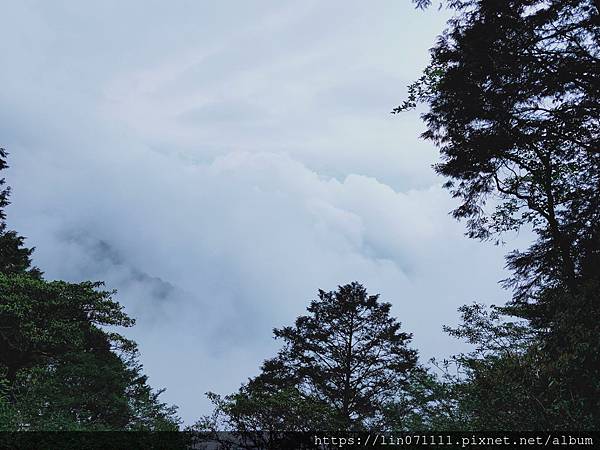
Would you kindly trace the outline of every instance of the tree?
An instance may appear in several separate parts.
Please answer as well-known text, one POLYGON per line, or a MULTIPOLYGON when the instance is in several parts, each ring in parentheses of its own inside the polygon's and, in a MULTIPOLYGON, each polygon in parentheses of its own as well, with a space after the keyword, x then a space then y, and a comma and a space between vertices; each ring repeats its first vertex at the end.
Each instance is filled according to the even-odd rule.
MULTIPOLYGON (((9 204, 10 187, 4 187, 5 183, 5 179, 0 177, 0 273, 19 273, 28 272, 31 276, 38 277, 42 275, 38 268, 31 267, 31 255, 33 250, 23 246, 24 242, 24 238, 18 235, 15 231, 7 230, 5 209, 9 204)), ((7 152, 2 148, 0 148, 0 171, 5 170, 8 166, 6 162, 7 152)))
POLYGON ((407 346, 412 336, 400 330, 400 323, 390 316, 391 304, 379 302, 377 295, 369 295, 363 286, 355 282, 329 292, 319 291, 319 298, 312 301, 307 309, 308 315, 297 318, 295 325, 273 330, 275 337, 285 343, 277 356, 264 362, 261 373, 243 386, 238 393, 228 397, 224 410, 236 428, 257 418, 268 410, 267 405, 275 406, 267 416, 254 422, 256 426, 294 424, 294 430, 324 428, 353 430, 383 426, 384 409, 402 396, 412 377, 419 369, 417 365, 417 352, 407 346), (250 402, 254 402, 252 408, 243 410, 250 402), (300 420, 289 421, 292 416, 300 420), (313 412, 307 415, 302 410, 313 412), (239 415, 234 417, 232 411, 239 415))
MULTIPOLYGON (((529 228, 536 234, 532 244, 524 251, 512 251, 506 258, 513 275, 505 281, 505 286, 513 289, 513 299, 497 313, 527 320, 523 329, 536 335, 519 358, 498 349, 487 353, 476 353, 460 360, 463 367, 468 367, 463 402, 479 405, 479 409, 469 409, 485 423, 494 417, 523 426, 561 428, 597 428, 600 421, 600 404, 598 324, 600 317, 600 192, 600 2, 589 0, 512 0, 504 1, 452 0, 445 3, 457 12, 431 51, 431 62, 420 79, 409 86, 408 99, 393 112, 408 110, 421 101, 429 107, 422 116, 428 128, 423 135, 440 148, 441 160, 434 169, 448 180, 446 186, 461 203, 453 212, 455 217, 466 220, 469 237, 500 241, 504 232, 529 228), (522 400, 531 406, 523 411, 516 402, 522 400), (528 378, 526 371, 537 375, 528 378)), ((454 335, 466 338, 476 329, 466 325, 482 324, 481 311, 466 318, 465 327, 454 335)), ((501 332, 499 323, 490 329, 490 338, 501 332)), ((414 0, 418 7, 427 7, 431 1, 414 0)))
POLYGON ((419 101, 426 102, 430 108, 423 116, 428 128, 423 136, 439 146, 443 160, 436 166, 437 172, 449 179, 446 185, 462 203, 454 212, 455 217, 467 219, 469 236, 485 239, 530 224, 539 237, 527 251, 510 254, 508 261, 515 274, 510 281, 522 298, 534 292, 536 287, 563 284, 573 291, 580 275, 599 264, 600 158, 599 136, 600 126, 600 34, 598 9, 591 0, 548 1, 514 0, 501 2, 465 0, 449 2, 458 12, 431 51, 432 61, 423 78, 411 87, 408 101, 394 112, 409 108, 419 101), (491 198, 498 205, 491 210, 486 206, 491 198))
POLYGON ((472 345, 473 351, 455 356, 449 361, 436 365, 442 369, 448 389, 437 398, 438 402, 450 407, 443 411, 426 411, 438 425, 441 418, 456 425, 450 429, 479 430, 597 430, 600 400, 597 395, 600 369, 595 365, 597 359, 591 358, 586 344, 582 344, 581 328, 586 329, 585 333, 595 332, 596 349, 598 340, 598 325, 583 324, 582 328, 574 327, 571 334, 564 335, 563 339, 574 342, 572 353, 552 351, 544 334, 533 328, 525 321, 508 321, 503 307, 486 308, 477 303, 460 308, 462 323, 456 328, 444 327, 451 336, 465 340, 472 345))
POLYGON ((536 430, 553 428, 547 414, 545 394, 545 374, 539 370, 539 360, 540 354, 535 332, 524 321, 512 322, 504 320, 501 308, 495 307, 488 309, 481 304, 475 304, 460 307, 462 322, 457 328, 444 327, 451 336, 466 340, 474 350, 453 357, 451 361, 447 361, 443 368, 446 376, 450 374, 449 368, 453 366, 454 370, 453 380, 454 388, 451 393, 454 397, 459 414, 464 420, 463 427, 473 431, 485 429, 492 430, 536 430))
POLYGON ((243 385, 238 392, 223 397, 214 393, 206 393, 214 408, 212 415, 201 418, 192 428, 198 435, 199 441, 218 443, 224 448, 262 448, 260 449, 297 448, 308 435, 297 433, 333 428, 331 424, 335 424, 337 419, 335 411, 327 405, 302 393, 296 388, 275 388, 259 382, 243 385), (222 431, 230 431, 225 436, 222 431))
MULTIPOLYGON (((0 430, 123 430, 127 429, 176 430, 179 422, 174 409, 158 400, 161 391, 156 392, 151 389, 139 363, 136 343, 113 331, 108 331, 103 327, 130 327, 135 323, 112 297, 115 292, 102 290, 102 282, 69 283, 62 281, 46 281, 39 270, 31 267, 31 249, 23 248, 23 238, 12 231, 6 231, 4 207, 8 204, 9 187, 0 191, 0 333, 0 430)), ((6 168, 6 152, 0 149, 0 169, 6 168)))
POLYGON ((115 332, 107 333, 100 326, 131 326, 134 322, 122 311, 122 307, 111 298, 111 292, 98 290, 101 284, 87 282, 76 284, 59 281, 49 282, 24 275, 8 275, 0 274, 0 356, 0 365, 5 377, 5 397, 13 406, 22 423, 33 429, 63 428, 90 429, 172 428, 178 426, 174 410, 158 402, 155 394, 150 389, 138 363, 136 344, 115 332))

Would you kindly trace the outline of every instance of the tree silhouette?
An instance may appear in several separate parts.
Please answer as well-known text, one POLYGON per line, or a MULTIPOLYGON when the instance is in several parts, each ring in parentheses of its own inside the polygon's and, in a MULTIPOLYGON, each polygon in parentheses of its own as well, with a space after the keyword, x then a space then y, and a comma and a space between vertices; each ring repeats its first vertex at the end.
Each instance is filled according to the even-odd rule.
MULTIPOLYGON (((484 354, 476 352, 460 360, 470 377, 470 394, 462 399, 477 404, 479 419, 497 417, 525 428, 597 428, 600 423, 600 339, 600 303, 600 158, 600 2, 589 0, 512 0, 502 1, 450 0, 444 3, 457 12, 431 50, 431 62, 420 79, 409 87, 407 100, 393 112, 408 110, 421 101, 429 107, 422 116, 428 128, 423 135, 440 148, 441 160, 434 169, 448 179, 446 186, 461 203, 453 212, 456 218, 465 219, 469 237, 501 241, 504 232, 532 229, 535 237, 528 249, 511 252, 506 258, 513 275, 505 281, 505 286, 513 289, 513 299, 497 312, 524 319, 533 337, 521 359, 497 350, 484 354), (526 398, 535 402, 535 407, 523 410, 516 403, 526 398), (494 384, 504 379, 507 389, 494 384)), ((475 324, 485 323, 480 312, 465 317, 465 328, 453 335, 468 338, 475 324)), ((490 337, 503 334, 501 324, 490 330, 490 337)), ((416 6, 427 7, 431 1, 414 0, 416 6)))
MULTIPOLYGON (((5 208, 10 204, 9 198, 10 192, 10 187, 5 187, 5 179, 0 177, 0 273, 23 273, 27 272, 32 276, 41 277, 41 272, 36 268, 31 266, 31 255, 34 250, 24 247, 24 237, 20 236, 14 231, 7 229, 5 208)), ((2 148, 0 148, 0 171, 5 170, 8 166, 6 160, 8 153, 2 148)))
MULTIPOLYGON (((114 292, 102 290, 102 282, 69 283, 62 281, 46 281, 39 270, 31 265, 32 250, 23 246, 23 238, 13 231, 6 231, 4 207, 8 205, 9 187, 0 190, 0 431, 35 430, 176 430, 179 422, 174 409, 158 400, 160 392, 151 389, 139 363, 136 343, 113 330, 107 331, 105 327, 130 327, 135 323, 123 310, 122 306, 112 298, 114 292)), ((6 168, 6 152, 0 148, 0 171, 6 168)), ((0 179, 0 189, 6 181, 0 179)))
POLYGON ((510 254, 508 262, 515 274, 510 281, 522 298, 536 291, 537 287, 560 284, 574 290, 579 276, 600 264, 600 145, 600 18, 596 5, 591 0, 567 0, 535 1, 529 0, 485 1, 464 0, 449 2, 458 12, 431 51, 432 61, 422 78, 411 86, 408 101, 394 112, 412 107, 418 100, 427 103, 430 109, 423 115, 428 130, 422 135, 439 145, 442 159, 436 166, 437 172, 449 179, 446 185, 462 203, 454 212, 455 217, 466 219, 470 237, 487 239, 526 225, 533 227, 539 238, 527 251, 510 254), (497 206, 489 208, 489 200, 493 200, 497 206))
MULTIPOLYGON (((400 323, 390 316, 390 304, 379 302, 377 295, 369 295, 363 286, 355 282, 329 292, 319 291, 318 299, 312 301, 307 309, 309 314, 297 318, 294 325, 274 330, 275 338, 283 341, 283 347, 275 357, 264 362, 261 374, 244 385, 238 394, 228 397, 228 402, 222 410, 228 410, 229 425, 237 429, 261 412, 265 413, 266 399, 256 405, 255 409, 243 411, 239 409, 246 400, 259 398, 259 394, 271 399, 286 393, 294 401, 279 403, 275 416, 283 418, 291 416, 298 407, 300 398, 315 411, 320 411, 320 418, 328 422, 317 424, 313 418, 296 427, 296 431, 312 427, 353 430, 381 426, 386 405, 397 403, 403 396, 413 374, 418 371, 417 352, 407 346, 412 336, 400 330, 400 323)), ((258 421, 256 426, 265 425, 267 421, 258 421)))

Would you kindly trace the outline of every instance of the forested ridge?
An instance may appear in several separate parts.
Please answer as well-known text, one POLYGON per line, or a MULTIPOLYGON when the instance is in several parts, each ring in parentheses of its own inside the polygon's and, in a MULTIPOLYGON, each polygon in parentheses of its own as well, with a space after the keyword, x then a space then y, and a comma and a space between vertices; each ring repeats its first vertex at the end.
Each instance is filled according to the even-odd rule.
MULTIPOLYGON (((466 225, 466 238, 481 240, 483 245, 500 244, 509 233, 528 231, 534 236, 529 247, 510 251, 505 257, 510 276, 502 281, 508 301, 496 307, 470 302, 459 309, 460 325, 444 328, 449 338, 469 342, 473 351, 427 362, 412 345, 413 330, 403 330, 401 319, 391 315, 391 304, 355 280, 331 290, 320 290, 293 324, 274 329, 274 337, 281 345, 278 353, 262 363, 259 375, 246 380, 234 394, 214 393, 206 386, 214 411, 185 429, 204 432, 297 431, 326 430, 357 431, 600 430, 600 6, 593 0, 451 0, 443 3, 454 14, 431 50, 431 58, 421 77, 408 87, 408 96, 393 112, 400 121, 406 111, 420 107, 426 129, 422 136, 439 148, 440 158, 434 168, 459 204, 451 214, 466 225)), ((75 283, 48 280, 32 262, 33 251, 18 232, 9 229, 5 219, 11 191, 3 177, 0 181, 0 431, 67 430, 171 431, 184 429, 175 407, 163 402, 144 374, 135 342, 114 330, 135 325, 116 299, 117 293, 94 281, 75 283)), ((0 148, 0 170, 7 168, 9 153, 0 148)), ((416 7, 427 9, 429 1, 416 0, 416 7)))
MULTIPOLYGON (((30 262, 33 249, 24 246, 24 237, 7 228, 5 209, 9 204, 10 190, 3 177, 0 181, 0 392, 0 431, 53 430, 177 430, 179 422, 174 409, 159 401, 160 392, 151 389, 139 363, 136 344, 118 333, 107 331, 105 327, 130 327, 135 323, 113 298, 115 292, 104 290, 101 282, 72 283, 45 280, 42 272, 30 262)), ((7 152, 0 148, 0 171, 7 167, 7 152)))

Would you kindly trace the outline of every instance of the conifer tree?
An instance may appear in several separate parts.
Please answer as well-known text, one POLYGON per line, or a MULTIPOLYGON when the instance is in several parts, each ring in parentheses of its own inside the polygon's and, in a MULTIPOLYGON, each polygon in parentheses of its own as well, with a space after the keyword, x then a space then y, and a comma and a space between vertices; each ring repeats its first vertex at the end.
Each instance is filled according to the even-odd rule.
MULTIPOLYGON (((2 178, 0 184, 0 431, 39 430, 176 430, 179 424, 176 409, 160 401, 158 397, 161 392, 151 389, 142 371, 136 344, 115 331, 107 331, 106 327, 130 327, 135 323, 113 298, 114 292, 103 290, 101 282, 70 283, 62 281, 46 281, 39 270, 31 265, 32 250, 23 246, 24 238, 13 231, 7 231, 4 208, 9 204, 8 198, 10 191, 2 178)), ((0 171, 6 168, 6 152, 0 148, 0 171)))
POLYGON ((408 346, 412 335, 401 330, 400 323, 390 315, 391 303, 379 302, 378 295, 369 295, 364 287, 356 281, 329 292, 319 291, 318 299, 312 301, 307 309, 308 314, 297 318, 294 325, 274 330, 275 339, 283 341, 283 347, 275 357, 264 362, 261 373, 244 385, 239 392, 221 401, 221 410, 227 412, 230 427, 247 429, 248 422, 260 427, 278 418, 281 426, 292 426, 293 431, 322 428, 353 430, 382 427, 386 407, 403 401, 411 378, 420 370, 417 364, 417 352, 408 346), (287 420, 286 418, 302 416, 298 409, 300 405, 313 413, 304 415, 304 422, 287 420), (261 422, 253 420, 266 411, 272 411, 274 415, 261 422), (251 408, 243 409, 243 405, 250 405, 249 400, 262 398, 262 402, 255 402, 251 408), (277 408, 267 407, 269 401, 281 399, 277 408))

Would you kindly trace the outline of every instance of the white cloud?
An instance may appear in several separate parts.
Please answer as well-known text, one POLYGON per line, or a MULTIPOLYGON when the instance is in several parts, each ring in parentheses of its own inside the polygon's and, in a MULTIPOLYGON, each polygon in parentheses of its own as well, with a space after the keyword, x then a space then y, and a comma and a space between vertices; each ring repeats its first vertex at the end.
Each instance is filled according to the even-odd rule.
POLYGON ((441 29, 442 16, 413 12, 408 2, 305 2, 285 5, 274 1, 202 3, 182 1, 173 6, 164 2, 114 3, 52 2, 13 3, 6 11, 0 42, 5 62, 0 73, 0 131, 12 165, 7 177, 14 190, 9 222, 38 247, 35 260, 49 278, 105 280, 139 322, 130 334, 138 340, 152 385, 168 387, 165 398, 178 404, 187 422, 208 411, 204 391, 230 392, 257 371, 261 360, 275 351, 270 329, 287 324, 302 312, 318 290, 357 280, 391 303, 424 357, 451 353, 456 346, 441 333, 441 324, 456 322, 456 306, 476 299, 501 302, 505 297, 495 284, 501 277, 502 251, 464 239, 461 227, 446 214, 454 205, 429 166, 435 159, 435 149, 416 138, 421 127, 415 114, 396 119, 387 113, 401 98, 405 83, 418 74, 433 36, 441 29))

